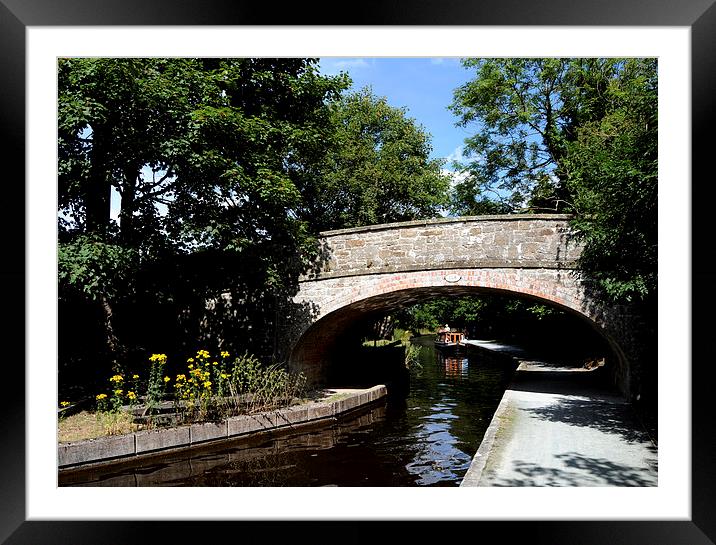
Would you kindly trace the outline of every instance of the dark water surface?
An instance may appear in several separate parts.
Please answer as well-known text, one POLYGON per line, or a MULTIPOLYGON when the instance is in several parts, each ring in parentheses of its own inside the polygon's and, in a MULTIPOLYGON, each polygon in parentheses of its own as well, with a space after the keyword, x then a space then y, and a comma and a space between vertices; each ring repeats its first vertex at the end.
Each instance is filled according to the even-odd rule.
POLYGON ((390 395, 387 401, 359 415, 309 431, 259 439, 250 444, 245 441, 228 441, 209 450, 193 451, 135 462, 131 465, 60 476, 60 485, 105 486, 458 486, 471 463, 514 368, 504 360, 480 352, 444 357, 432 347, 432 335, 414 339, 422 348, 420 356, 421 368, 411 373, 409 393, 390 395))

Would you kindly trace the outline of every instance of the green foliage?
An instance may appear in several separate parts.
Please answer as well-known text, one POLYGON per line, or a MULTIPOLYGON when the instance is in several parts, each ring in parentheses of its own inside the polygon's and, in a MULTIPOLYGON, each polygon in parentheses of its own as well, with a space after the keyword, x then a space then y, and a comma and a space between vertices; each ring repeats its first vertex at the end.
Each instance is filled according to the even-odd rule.
MULTIPOLYGON (((152 354, 149 358, 150 365, 146 385, 146 394, 141 401, 141 421, 148 427, 184 421, 199 422, 241 414, 248 414, 287 406, 293 403, 305 393, 306 379, 304 375, 290 373, 279 365, 264 366, 254 355, 246 353, 230 361, 230 354, 224 350, 214 357, 206 350, 198 350, 195 357, 188 358, 186 372, 176 376, 173 395, 167 395, 166 388, 171 379, 165 375, 168 357, 164 354, 152 354), (161 402, 174 399, 174 415, 169 418, 161 418, 161 402)), ((116 374, 109 378, 109 389, 95 396, 97 410, 96 417, 106 434, 125 433, 133 427, 133 411, 140 401, 136 393, 141 377, 135 374, 129 380, 122 374, 116 374)))
POLYGON ((397 318, 398 322, 408 328, 417 331, 421 329, 429 329, 435 331, 439 327, 447 323, 452 327, 462 328, 476 320, 485 304, 481 298, 473 297, 466 297, 462 298, 434 298, 424 303, 420 303, 398 313, 397 318))
POLYGON ((541 59, 467 59, 463 61, 465 67, 476 72, 473 79, 456 90, 451 108, 460 117, 459 126, 474 127, 475 133, 466 140, 465 179, 456 186, 451 210, 457 214, 498 213, 521 210, 570 212, 576 215, 573 224, 586 247, 579 264, 585 277, 596 281, 595 286, 615 301, 642 301, 654 294, 656 288, 657 118, 657 64, 655 59, 541 59))
MULTIPOLYGON (((182 318, 173 320, 187 337, 197 334, 206 300, 223 291, 233 292, 241 315, 232 317, 242 342, 252 343, 265 354, 271 341, 263 337, 267 321, 274 318, 281 300, 289 300, 313 240, 303 213, 303 195, 311 191, 330 142, 331 126, 328 106, 347 85, 346 77, 320 77, 314 59, 119 59, 77 58, 58 61, 59 236, 60 298, 70 301, 75 296, 100 303, 108 353, 116 355, 121 341, 142 350, 138 339, 126 338, 125 331, 141 337, 139 330, 113 328, 119 296, 131 303, 171 305, 182 318), (113 190, 120 195, 118 222, 111 218, 110 195, 113 190)), ((125 323, 137 318, 125 316, 125 323)))
POLYGON ((404 343, 405 351, 405 358, 404 363, 405 367, 409 370, 415 370, 423 368, 420 361, 421 346, 408 342, 404 343))
POLYGON ((302 217, 304 193, 311 191, 316 182, 316 172, 326 153, 331 131, 327 102, 336 98, 346 84, 345 78, 318 76, 315 62, 308 59, 221 59, 210 74, 217 91, 214 103, 202 105, 192 112, 192 148, 178 168, 177 179, 181 181, 167 215, 169 235, 187 248, 219 249, 240 254, 261 248, 254 254, 264 259, 262 270, 274 281, 280 281, 290 261, 284 258, 307 246, 311 240, 302 217))
POLYGON ((555 308, 518 299, 493 296, 435 298, 400 311, 396 317, 396 321, 402 326, 417 331, 424 329, 435 331, 441 326, 447 323, 451 328, 484 331, 499 323, 529 319, 541 320, 558 315, 560 311, 555 308))
POLYGON ((58 60, 58 167, 60 226, 62 232, 83 231, 105 235, 112 232, 121 232, 123 242, 145 246, 149 239, 158 244, 162 239, 156 236, 161 226, 155 205, 164 202, 172 189, 176 164, 191 146, 188 138, 193 108, 208 97, 207 80, 201 77, 201 59, 121 59, 79 58, 58 60), (117 190, 122 198, 120 217, 122 228, 110 220, 110 188, 117 190), (152 170, 151 179, 146 179, 141 169, 146 165, 152 170))
POLYGON ((430 150, 430 135, 400 108, 391 107, 384 97, 377 97, 368 88, 346 95, 331 105, 331 120, 334 130, 332 147, 327 157, 313 200, 309 201, 311 216, 318 229, 340 228, 435 217, 446 204, 449 185, 448 177, 441 172, 441 161, 429 159, 430 150))
POLYGON ((150 364, 149 378, 147 382, 146 403, 150 413, 160 402, 164 395, 164 387, 165 383, 163 379, 164 375, 164 370, 167 359, 166 354, 154 354, 149 358, 150 364))
POLYGON ((264 367, 254 355, 247 352, 229 362, 229 352, 221 352, 221 357, 214 361, 207 350, 198 350, 196 358, 189 358, 186 373, 177 375, 174 387, 177 397, 177 410, 181 412, 183 419, 196 421, 245 413, 252 413, 287 406, 303 394, 306 383, 305 375, 293 374, 276 364, 264 367))
POLYGON ((657 89, 656 60, 626 62, 621 77, 611 81, 604 92, 605 110, 602 117, 583 124, 577 130, 577 139, 569 144, 565 162, 575 215, 573 224, 585 245, 580 260, 581 267, 614 301, 642 301, 655 295, 657 286, 657 192, 658 188, 657 89))
POLYGON ((450 196, 450 210, 452 214, 466 216, 507 214, 513 211, 513 207, 507 202, 486 196, 484 191, 480 186, 476 177, 468 177, 455 185, 450 196))
POLYGON ((72 292, 80 294, 88 299, 96 301, 103 295, 115 297, 121 294, 126 295, 132 284, 131 279, 132 267, 136 260, 136 251, 119 245, 103 242, 94 236, 79 236, 70 242, 60 242, 58 246, 58 266, 59 292, 60 298, 72 292))
POLYGON ((565 137, 573 120, 573 113, 562 95, 566 73, 572 63, 567 59, 548 58, 544 59, 464 59, 462 65, 476 73, 474 79, 456 89, 451 109, 459 118, 459 126, 475 126, 475 133, 466 139, 464 152, 469 160, 462 166, 468 177, 457 187, 464 186, 464 191, 458 190, 454 208, 459 212, 474 206, 469 197, 473 197, 475 201, 497 200, 503 208, 516 209, 526 205, 535 192, 546 193, 548 198, 556 198, 560 183, 559 163, 564 152, 565 137))

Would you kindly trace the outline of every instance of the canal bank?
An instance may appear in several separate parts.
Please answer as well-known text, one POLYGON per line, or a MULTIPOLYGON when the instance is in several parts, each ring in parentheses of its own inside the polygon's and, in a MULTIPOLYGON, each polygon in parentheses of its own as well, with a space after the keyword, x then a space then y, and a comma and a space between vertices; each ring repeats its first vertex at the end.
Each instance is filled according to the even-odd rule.
POLYGON ((129 461, 135 459, 215 444, 228 439, 248 438, 263 433, 296 429, 302 426, 313 425, 334 420, 364 408, 386 396, 388 391, 383 384, 364 389, 329 389, 324 392, 326 399, 261 413, 235 416, 219 422, 204 422, 175 427, 140 431, 122 435, 107 436, 75 442, 59 443, 58 448, 58 470, 67 472, 129 461))
POLYGON ((519 365, 497 408, 480 445, 460 486, 657 486, 657 448, 629 404, 605 384, 599 368, 591 370, 578 366, 526 359, 526 354, 509 346, 479 341, 469 341, 474 350, 493 350, 515 359, 519 365))

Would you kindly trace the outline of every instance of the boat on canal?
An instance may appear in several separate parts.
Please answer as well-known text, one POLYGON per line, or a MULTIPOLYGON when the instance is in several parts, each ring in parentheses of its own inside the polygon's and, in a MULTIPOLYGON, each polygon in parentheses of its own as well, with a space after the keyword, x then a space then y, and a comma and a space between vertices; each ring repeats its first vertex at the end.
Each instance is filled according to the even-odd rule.
POLYGON ((443 351, 457 351, 465 347, 463 342, 465 338, 463 331, 451 330, 448 325, 438 330, 434 343, 435 347, 443 351))

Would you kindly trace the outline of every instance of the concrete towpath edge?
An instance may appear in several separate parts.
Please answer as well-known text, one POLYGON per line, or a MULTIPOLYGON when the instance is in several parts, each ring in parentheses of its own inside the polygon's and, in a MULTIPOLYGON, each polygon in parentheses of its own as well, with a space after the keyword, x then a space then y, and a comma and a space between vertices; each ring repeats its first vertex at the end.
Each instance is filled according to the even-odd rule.
MULTIPOLYGON (((507 387, 495 411, 476 453, 473 458, 459 486, 462 487, 473 487, 478 486, 489 457, 493 449, 498 431, 501 429, 501 422, 509 409, 510 403, 510 387, 513 383, 514 377, 507 387)), ((518 371, 523 361, 508 349, 502 348, 496 349, 478 344, 469 344, 473 349, 499 355, 512 361, 516 366, 515 371, 518 371)))
POLYGON ((501 421, 507 413, 510 403, 508 389, 503 396, 499 404, 483 437, 483 439, 477 451, 472 460, 470 465, 459 486, 464 487, 471 486, 478 486, 483 472, 496 440, 496 436, 501 427, 501 421))

